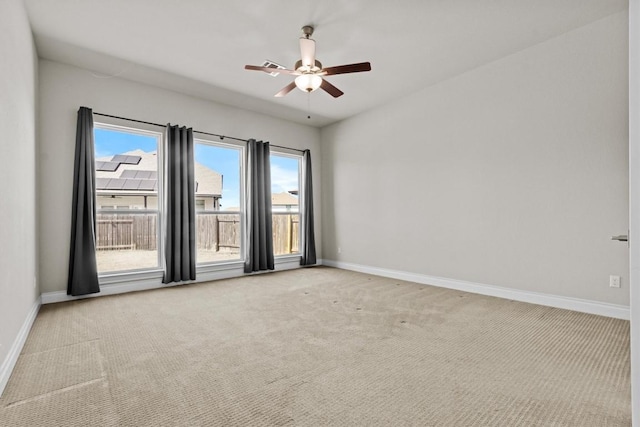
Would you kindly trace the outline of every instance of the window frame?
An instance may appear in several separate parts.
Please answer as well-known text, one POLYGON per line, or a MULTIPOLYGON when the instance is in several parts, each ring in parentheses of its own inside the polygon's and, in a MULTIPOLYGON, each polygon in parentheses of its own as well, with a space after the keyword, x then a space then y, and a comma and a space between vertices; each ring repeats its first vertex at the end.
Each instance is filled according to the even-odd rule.
MULTIPOLYGON (((298 252, 287 254, 276 255, 274 249, 274 260, 284 260, 294 258, 301 258, 304 239, 303 233, 304 221, 303 209, 307 209, 303 202, 304 198, 303 179, 303 154, 299 150, 283 148, 270 148, 270 155, 275 156, 292 158, 298 160, 298 212, 299 220, 298 243, 298 252)), ((291 214, 296 212, 283 212, 285 214, 291 214)), ((275 214, 284 214, 279 212, 275 212, 275 214)), ((274 214, 273 207, 272 208, 272 215, 274 214)))
MULTIPOLYGON (((164 269, 164 236, 162 232, 164 220, 164 176, 163 172, 164 154, 165 130, 159 130, 155 127, 140 125, 140 127, 131 127, 127 120, 123 125, 122 120, 114 119, 94 120, 94 139, 96 129, 101 129, 156 138, 157 176, 158 185, 157 192, 157 206, 155 210, 147 208, 139 209, 121 209, 117 208, 101 209, 95 203, 95 211, 96 215, 101 213, 112 214, 134 215, 155 214, 157 218, 156 223, 157 263, 155 267, 124 270, 117 270, 98 273, 99 285, 133 280, 162 277, 164 269)), ((94 188, 94 196, 97 201, 98 191, 94 188)), ((95 152, 95 140, 94 142, 94 154, 95 152)), ((94 162, 94 172, 96 171, 94 162)))
POLYGON ((246 144, 239 142, 232 141, 226 142, 218 141, 205 135, 194 138, 194 162, 196 161, 195 156, 195 148, 196 144, 200 144, 222 148, 238 150, 239 160, 239 198, 238 202, 239 206, 239 211, 224 210, 206 210, 196 211, 194 215, 229 214, 238 214, 240 219, 240 250, 238 259, 207 262, 200 263, 197 258, 197 248, 196 251, 196 272, 207 272, 218 271, 225 268, 244 264, 246 257, 246 247, 245 243, 246 229, 246 216, 245 201, 246 193, 245 182, 246 144))

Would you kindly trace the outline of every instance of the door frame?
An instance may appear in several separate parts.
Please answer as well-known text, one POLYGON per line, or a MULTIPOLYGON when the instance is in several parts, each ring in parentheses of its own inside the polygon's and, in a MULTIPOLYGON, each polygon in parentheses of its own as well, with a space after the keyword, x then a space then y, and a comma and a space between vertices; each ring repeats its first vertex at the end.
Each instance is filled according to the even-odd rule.
POLYGON ((629 239, 630 245, 629 256, 630 278, 630 325, 632 408, 632 426, 640 427, 640 0, 629 0, 629 230, 629 239))

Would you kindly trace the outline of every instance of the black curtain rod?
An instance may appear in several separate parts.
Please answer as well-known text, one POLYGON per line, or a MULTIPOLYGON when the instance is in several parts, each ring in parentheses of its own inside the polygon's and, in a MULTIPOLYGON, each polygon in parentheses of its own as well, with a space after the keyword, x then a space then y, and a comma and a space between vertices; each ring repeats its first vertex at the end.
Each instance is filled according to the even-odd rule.
MULTIPOLYGON (((133 119, 112 115, 101 113, 93 112, 94 116, 95 115, 117 119, 139 123, 166 128, 166 125, 150 122, 133 119)), ((192 132, 206 135, 213 136, 220 138, 220 140, 229 139, 244 142, 248 142, 248 140, 217 134, 206 132, 194 130, 192 132)), ((303 150, 291 148, 272 144, 268 144, 273 147, 296 151, 303 152, 305 151, 303 150)))

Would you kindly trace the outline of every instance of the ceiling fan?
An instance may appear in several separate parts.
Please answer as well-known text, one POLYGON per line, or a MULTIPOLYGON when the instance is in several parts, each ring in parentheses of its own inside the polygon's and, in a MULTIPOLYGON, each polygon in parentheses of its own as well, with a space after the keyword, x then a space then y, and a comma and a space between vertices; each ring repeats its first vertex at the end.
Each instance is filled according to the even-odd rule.
POLYGON ((250 70, 262 71, 268 73, 280 73, 297 76, 295 80, 278 92, 274 97, 283 97, 297 87, 301 90, 310 93, 320 88, 336 98, 344 94, 342 91, 327 81, 324 76, 370 71, 371 67, 369 62, 357 63, 323 68, 321 63, 315 57, 315 41, 310 38, 314 31, 314 27, 308 25, 302 27, 304 36, 299 39, 300 45, 301 59, 296 62, 293 70, 284 68, 274 68, 261 66, 245 65, 245 69, 250 70))

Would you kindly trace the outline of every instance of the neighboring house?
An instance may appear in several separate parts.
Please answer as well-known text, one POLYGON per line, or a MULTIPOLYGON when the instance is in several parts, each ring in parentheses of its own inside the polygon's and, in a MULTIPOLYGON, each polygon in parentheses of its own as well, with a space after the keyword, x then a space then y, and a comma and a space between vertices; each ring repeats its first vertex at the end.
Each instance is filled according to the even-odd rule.
MULTIPOLYGON (((289 192, 272 193, 272 211, 277 212, 298 212, 298 197, 297 199, 298 192, 297 190, 293 190, 289 192)), ((232 207, 228 208, 224 207, 226 211, 238 211, 241 209, 238 207, 232 207)))
POLYGON ((298 212, 298 202, 297 191, 293 191, 289 192, 284 192, 272 194, 272 210, 277 212, 286 211, 291 211, 298 212))
MULTIPOLYGON (((141 150, 135 150, 120 154, 96 159, 96 182, 97 204, 98 209, 157 209, 157 199, 158 181, 156 152, 145 152, 141 150)), ((223 178, 221 174, 199 163, 194 162, 195 187, 195 200, 196 210, 219 210, 222 193, 223 178)))

